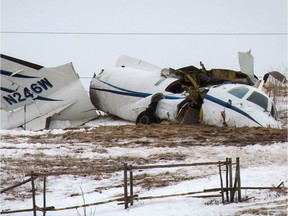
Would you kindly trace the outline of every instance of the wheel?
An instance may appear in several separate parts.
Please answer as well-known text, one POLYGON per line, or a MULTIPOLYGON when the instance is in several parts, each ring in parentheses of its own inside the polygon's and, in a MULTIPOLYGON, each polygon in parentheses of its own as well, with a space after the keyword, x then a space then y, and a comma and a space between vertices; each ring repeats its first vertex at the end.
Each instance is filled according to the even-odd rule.
POLYGON ((142 111, 144 112, 140 113, 138 117, 137 116, 136 124, 149 124, 156 123, 157 121, 156 117, 155 116, 152 112, 146 111, 142 111))

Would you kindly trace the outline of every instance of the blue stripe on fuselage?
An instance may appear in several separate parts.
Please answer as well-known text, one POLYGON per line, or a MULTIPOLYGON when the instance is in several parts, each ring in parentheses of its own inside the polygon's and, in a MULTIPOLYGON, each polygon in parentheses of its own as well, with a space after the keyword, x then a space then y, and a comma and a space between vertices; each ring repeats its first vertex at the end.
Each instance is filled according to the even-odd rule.
POLYGON ((139 92, 140 93, 134 92, 128 92, 118 91, 107 89, 103 89, 91 87, 91 89, 104 92, 108 92, 114 94, 123 95, 127 96, 140 97, 142 98, 150 96, 152 94, 148 94, 147 92, 147 94, 139 92))
MULTIPOLYGON (((144 98, 152 95, 153 94, 149 93, 134 91, 118 87, 109 83, 105 82, 101 80, 98 80, 101 82, 120 91, 112 90, 108 89, 92 88, 94 87, 90 88, 98 91, 102 91, 111 93, 116 94, 128 96, 139 97, 144 98)), ((174 96, 165 96, 165 99, 181 99, 184 97, 174 96)))
POLYGON ((256 123, 261 126, 263 126, 253 118, 247 113, 237 107, 234 106, 228 102, 226 102, 224 101, 207 94, 205 95, 205 99, 206 99, 226 108, 230 109, 243 115, 256 123))

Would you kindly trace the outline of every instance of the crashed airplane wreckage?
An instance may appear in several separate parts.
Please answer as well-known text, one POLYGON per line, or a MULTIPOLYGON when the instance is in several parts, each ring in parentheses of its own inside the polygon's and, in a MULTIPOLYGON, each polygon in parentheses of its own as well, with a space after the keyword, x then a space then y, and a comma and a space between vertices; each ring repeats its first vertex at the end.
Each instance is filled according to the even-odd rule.
POLYGON ((186 67, 175 70, 171 68, 161 68, 141 60, 125 56, 120 57, 115 67, 110 69, 103 69, 99 75, 95 75, 90 84, 90 97, 93 104, 96 108, 110 114, 115 115, 126 120, 144 124, 158 123, 165 119, 173 122, 185 124, 193 124, 200 123, 212 125, 241 127, 242 126, 258 126, 280 128, 281 126, 277 119, 277 112, 275 106, 272 101, 261 89, 253 87, 258 81, 253 74, 253 58, 250 52, 246 53, 240 53, 239 57, 240 67, 245 69, 248 73, 224 69, 215 69, 207 70, 201 62, 201 69, 191 66, 186 67))
POLYGON ((12 129, 18 127, 22 127, 28 130, 36 130, 52 128, 64 128, 82 125, 93 118, 97 117, 95 109, 91 103, 90 99, 73 67, 72 63, 53 68, 48 68, 32 63, 1 54, 1 129, 12 129))

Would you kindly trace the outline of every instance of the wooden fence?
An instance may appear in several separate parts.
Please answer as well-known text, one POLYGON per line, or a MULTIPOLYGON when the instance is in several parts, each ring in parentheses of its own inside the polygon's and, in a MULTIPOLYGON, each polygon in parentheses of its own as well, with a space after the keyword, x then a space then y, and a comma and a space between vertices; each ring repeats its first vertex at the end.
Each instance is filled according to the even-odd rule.
MULTIPOLYGON (((240 165, 240 159, 238 156, 235 163, 232 163, 232 159, 227 157, 225 161, 194 163, 173 164, 159 165, 147 165, 141 166, 124 164, 124 205, 126 210, 129 206, 129 204, 133 206, 134 200, 138 200, 158 198, 163 198, 175 196, 192 195, 204 193, 209 192, 215 192, 219 191, 221 195, 215 195, 222 198, 222 204, 230 203, 235 201, 235 195, 237 195, 237 201, 241 202, 241 188, 240 165), (218 166, 220 180, 220 184, 219 188, 207 189, 203 191, 197 191, 184 193, 163 195, 159 196, 140 197, 134 194, 134 189, 133 172, 139 170, 143 170, 161 168, 166 168, 185 167, 206 166, 210 166, 212 165, 218 166), (234 182, 233 180, 233 166, 235 166, 235 173, 234 182), (223 181, 223 169, 225 172, 225 178, 223 181), (225 169, 222 168, 225 167, 225 169)), ((212 197, 210 196, 196 196, 199 197, 212 197)))
POLYGON ((31 182, 32 204, 32 208, 15 210, 9 210, 1 211, 0 214, 9 214, 23 212, 33 212, 33 216, 36 216, 38 211, 42 212, 42 215, 45 216, 47 211, 57 211, 81 208, 115 202, 119 202, 124 205, 126 210, 135 200, 156 199, 169 197, 193 195, 195 197, 211 197, 211 195, 200 195, 209 192, 220 192, 220 195, 216 195, 216 197, 221 197, 223 204, 227 203, 231 203, 236 201, 241 202, 241 190, 247 189, 251 190, 256 189, 278 189, 283 186, 283 182, 277 187, 241 187, 240 166, 240 159, 236 157, 236 161, 233 163, 231 158, 226 158, 225 161, 195 163, 172 164, 160 165, 143 165, 141 166, 124 164, 124 196, 102 201, 87 204, 70 206, 61 208, 56 208, 53 206, 46 206, 46 183, 47 177, 51 176, 68 175, 87 174, 87 172, 69 172, 39 173, 30 172, 28 179, 9 187, 2 189, 0 193, 4 193, 15 188, 27 183, 31 182), (154 169, 158 168, 162 169, 166 168, 185 167, 208 166, 215 165, 216 169, 218 166, 220 182, 219 188, 204 189, 203 191, 197 191, 174 194, 169 194, 165 195, 141 197, 133 192, 135 186, 133 176, 133 172, 140 170, 154 169), (42 177, 43 181, 43 207, 39 207, 36 202, 36 195, 35 180, 42 177), (233 168, 235 168, 235 173, 233 179, 233 168), (223 178, 223 171, 225 174, 225 178, 223 178))
MULTIPOLYGON (((32 208, 24 209, 13 210, 1 211, 0 214, 8 214, 24 212, 33 212, 33 216, 37 216, 37 211, 44 213, 41 215, 45 216, 47 211, 59 211, 72 209, 83 208, 90 206, 94 206, 108 203, 113 202, 123 202, 123 197, 115 198, 98 202, 90 203, 89 204, 77 205, 66 207, 60 208, 56 208, 53 206, 46 206, 46 187, 47 177, 52 176, 70 175, 74 175, 87 174, 87 170, 86 172, 64 172, 42 173, 38 173, 32 172, 26 176, 30 176, 29 178, 19 183, 15 184, 12 186, 5 188, 1 190, 1 193, 4 193, 15 188, 27 183, 31 182, 32 204, 32 208), (44 179, 43 180, 43 207, 39 207, 36 202, 36 195, 35 180, 40 178, 44 179)), ((93 171, 92 171, 88 173, 93 173, 93 171)))

